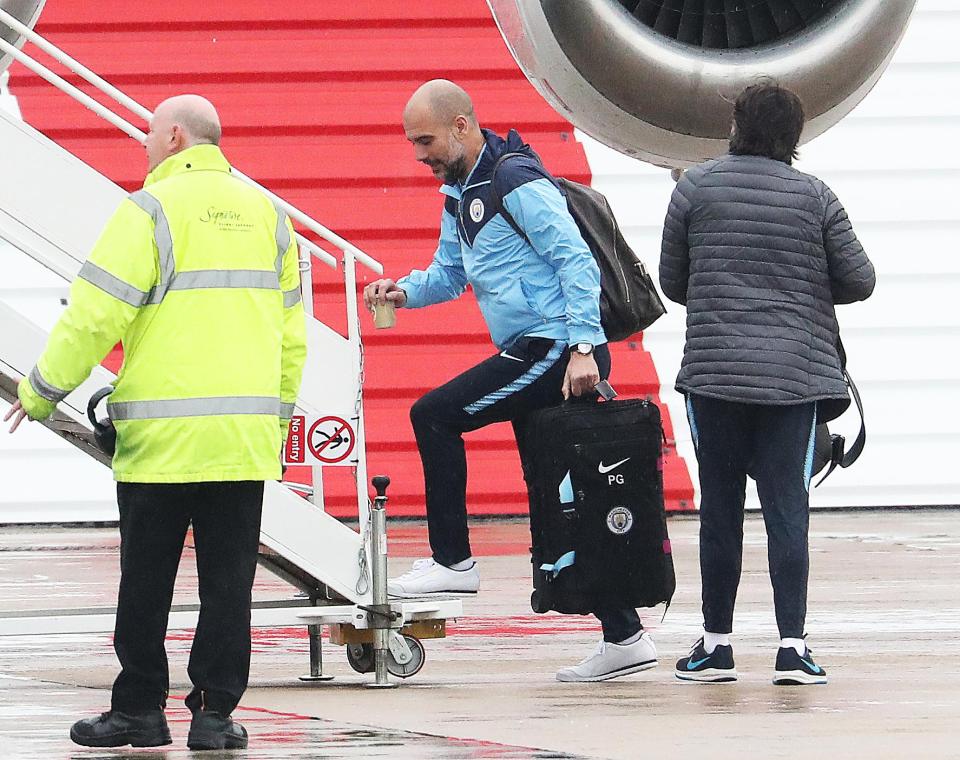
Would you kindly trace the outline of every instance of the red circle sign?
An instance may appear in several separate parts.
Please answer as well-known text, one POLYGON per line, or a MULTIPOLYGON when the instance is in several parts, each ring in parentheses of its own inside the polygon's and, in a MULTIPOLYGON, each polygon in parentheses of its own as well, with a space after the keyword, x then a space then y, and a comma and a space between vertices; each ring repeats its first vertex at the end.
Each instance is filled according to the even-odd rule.
POLYGON ((323 463, 332 464, 344 461, 353 451, 355 443, 355 436, 352 428, 346 420, 335 416, 327 416, 319 419, 310 427, 307 437, 307 444, 310 451, 316 459, 323 463))

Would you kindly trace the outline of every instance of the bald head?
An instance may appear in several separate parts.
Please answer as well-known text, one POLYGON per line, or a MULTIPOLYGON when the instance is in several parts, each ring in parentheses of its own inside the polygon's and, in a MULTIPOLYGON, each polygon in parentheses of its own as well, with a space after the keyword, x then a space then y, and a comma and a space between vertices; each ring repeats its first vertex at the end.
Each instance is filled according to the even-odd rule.
POLYGON ((438 79, 426 82, 415 91, 406 104, 403 114, 403 126, 407 139, 414 145, 416 160, 429 166, 437 178, 450 183, 464 180, 483 148, 484 140, 470 97, 461 87, 447 80, 438 79))
POLYGON ((211 102, 199 95, 186 94, 170 98, 159 105, 155 114, 161 114, 171 122, 180 126, 186 133, 190 146, 203 143, 218 145, 221 137, 221 129, 219 117, 214 106, 211 102))
POLYGON ((466 91, 451 81, 442 79, 437 79, 426 82, 417 89, 409 100, 404 112, 404 120, 410 114, 425 112, 442 123, 451 123, 458 116, 462 116, 474 125, 478 125, 472 102, 466 91))
POLYGON ((212 103, 199 95, 187 94, 169 98, 158 105, 150 122, 150 132, 145 143, 150 171, 168 157, 195 145, 202 144, 218 145, 221 137, 221 129, 219 117, 212 103))

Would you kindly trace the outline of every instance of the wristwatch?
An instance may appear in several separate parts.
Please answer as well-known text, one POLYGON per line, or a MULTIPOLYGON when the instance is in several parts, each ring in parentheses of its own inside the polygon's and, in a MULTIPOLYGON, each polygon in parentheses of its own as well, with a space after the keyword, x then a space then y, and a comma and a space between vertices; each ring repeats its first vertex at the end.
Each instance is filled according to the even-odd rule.
POLYGON ((591 343, 581 342, 574 345, 573 350, 577 353, 583 356, 589 356, 593 353, 594 347, 591 343))

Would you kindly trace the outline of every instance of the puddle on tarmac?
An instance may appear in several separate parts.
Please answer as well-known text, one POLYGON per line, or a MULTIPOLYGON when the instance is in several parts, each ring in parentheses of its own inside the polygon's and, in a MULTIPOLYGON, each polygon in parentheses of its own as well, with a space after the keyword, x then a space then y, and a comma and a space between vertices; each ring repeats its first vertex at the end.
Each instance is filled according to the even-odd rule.
POLYGON ((191 752, 185 745, 190 716, 185 707, 168 705, 167 716, 174 742, 167 748, 135 749, 127 748, 107 749, 82 748, 72 743, 68 735, 69 727, 74 720, 95 715, 104 694, 102 690, 64 689, 63 685, 29 679, 0 677, 0 759, 5 760, 68 758, 75 760, 117 760, 124 758, 143 760, 168 760, 232 758, 242 757, 251 760, 283 760, 287 758, 383 758, 429 760, 574 760, 583 756, 488 742, 453 738, 400 730, 376 728, 260 709, 239 707, 233 716, 245 726, 250 736, 250 747, 247 751, 191 752))

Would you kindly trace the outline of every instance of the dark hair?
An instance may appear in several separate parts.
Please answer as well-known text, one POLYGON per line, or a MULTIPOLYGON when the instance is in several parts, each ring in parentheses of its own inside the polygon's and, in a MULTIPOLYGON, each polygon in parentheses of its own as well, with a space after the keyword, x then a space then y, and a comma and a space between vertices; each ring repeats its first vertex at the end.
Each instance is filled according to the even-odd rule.
POLYGON ((730 140, 729 150, 731 154, 763 156, 790 164, 797 155, 797 147, 805 119, 802 103, 797 95, 787 89, 773 83, 761 83, 746 88, 738 97, 734 106, 734 130, 730 140))

